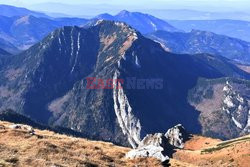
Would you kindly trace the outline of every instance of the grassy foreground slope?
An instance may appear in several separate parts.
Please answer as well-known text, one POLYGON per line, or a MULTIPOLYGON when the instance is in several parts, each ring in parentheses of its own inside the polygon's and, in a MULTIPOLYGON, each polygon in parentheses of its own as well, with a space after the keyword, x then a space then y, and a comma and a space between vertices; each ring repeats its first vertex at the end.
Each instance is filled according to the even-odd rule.
POLYGON ((250 154, 250 135, 226 141, 221 141, 217 139, 207 138, 199 136, 193 136, 192 139, 185 143, 185 148, 182 150, 178 150, 173 156, 173 158, 179 161, 187 163, 191 163, 192 165, 204 167, 219 167, 217 166, 224 167, 245 167, 249 166, 250 154))
MULTIPOLYGON (((28 167, 34 166, 45 167, 79 167, 94 167, 98 166, 103 167, 109 166, 122 167, 158 167, 162 166, 159 160, 151 158, 142 158, 131 160, 125 158, 125 154, 132 149, 129 148, 117 146, 111 143, 98 141, 92 141, 81 138, 77 138, 59 134, 46 130, 41 130, 35 129, 34 134, 30 134, 27 130, 15 129, 9 127, 14 124, 0 120, 0 167, 17 167, 21 166, 28 167)), ((184 149, 176 151, 170 159, 170 166, 177 167, 216 167, 220 166, 225 167, 245 167, 249 165, 250 153, 250 135, 235 139, 226 141, 199 136, 194 135, 190 140, 185 143, 184 149)))
POLYGON ((8 127, 13 124, 6 122, 0 122, 0 167, 18 166, 22 166, 56 167, 72 167, 79 166, 83 167, 108 166, 135 166, 136 164, 140 166, 161 166, 159 161, 151 158, 145 159, 129 160, 125 159, 125 154, 131 149, 129 148, 116 146, 111 143, 95 141, 92 141, 85 139, 71 137, 64 135, 60 135, 50 131, 44 130, 39 130, 35 129, 35 133, 33 136, 24 130, 14 129, 14 130, 8 127))

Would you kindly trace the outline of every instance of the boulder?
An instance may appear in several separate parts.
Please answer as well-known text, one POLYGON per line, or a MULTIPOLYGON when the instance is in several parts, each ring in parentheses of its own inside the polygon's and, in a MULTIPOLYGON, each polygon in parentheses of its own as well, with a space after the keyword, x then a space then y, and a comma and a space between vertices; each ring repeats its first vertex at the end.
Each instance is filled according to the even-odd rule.
POLYGON ((164 152, 164 148, 163 147, 159 147, 151 145, 150 145, 143 147, 139 147, 136 149, 134 149, 127 153, 126 157, 129 158, 133 159, 136 158, 140 158, 153 157, 158 159, 162 161, 160 162, 167 162, 169 161, 169 157, 162 152, 164 152))
POLYGON ((12 129, 19 129, 24 130, 33 135, 35 131, 34 130, 31 126, 19 124, 12 124, 14 125, 10 125, 9 128, 12 129))
POLYGON ((163 135, 165 134, 160 133, 156 133, 154 134, 149 134, 145 136, 143 140, 139 143, 139 147, 147 146, 148 145, 152 145, 158 147, 166 147, 168 144, 169 146, 167 138, 163 135))
POLYGON ((179 148, 183 148, 184 146, 185 141, 187 140, 189 135, 188 134, 185 130, 185 128, 180 124, 177 125, 170 129, 166 132, 165 136, 168 140, 169 144, 170 144, 175 147, 179 148))
POLYGON ((166 134, 160 133, 158 133, 146 135, 137 148, 132 150, 126 154, 127 159, 128 158, 136 158, 149 157, 153 157, 159 159, 162 163, 166 163, 169 161, 169 157, 173 154, 175 148, 182 148, 184 147, 184 143, 188 138, 189 135, 186 132, 183 126, 179 124, 168 130, 166 134))
POLYGON ((167 138, 161 133, 155 133, 157 134, 152 135, 154 134, 147 135, 140 143, 137 149, 134 149, 127 153, 126 157, 128 158, 132 158, 149 157, 153 157, 158 159, 162 161, 162 162, 166 162, 170 159, 169 158, 166 153, 165 149, 171 147, 168 142, 167 138))

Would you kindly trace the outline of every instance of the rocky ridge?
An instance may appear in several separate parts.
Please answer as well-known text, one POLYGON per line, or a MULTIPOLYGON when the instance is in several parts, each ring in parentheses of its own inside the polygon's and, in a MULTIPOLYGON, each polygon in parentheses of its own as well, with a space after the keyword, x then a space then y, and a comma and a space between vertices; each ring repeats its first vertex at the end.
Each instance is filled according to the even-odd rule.
POLYGON ((173 153, 175 148, 179 148, 180 149, 184 148, 184 144, 187 140, 188 139, 188 135, 183 126, 179 124, 169 129, 165 134, 161 133, 158 133, 146 135, 143 140, 139 143, 139 146, 135 149, 134 149, 127 153, 126 157, 129 158, 151 157, 152 157, 156 158, 160 160, 164 163, 168 163, 170 155, 171 157, 173 153))
MULTIPOLYGON (((21 114, 28 116, 35 121, 53 127, 62 127, 81 134, 91 139, 107 141, 136 148, 147 134, 162 133, 180 122, 190 133, 199 133, 207 126, 213 133, 218 132, 211 127, 199 122, 200 113, 187 101, 188 91, 196 86, 198 78, 214 79, 224 77, 232 77, 247 78, 249 74, 247 74, 225 59, 206 54, 192 55, 179 55, 167 52, 160 44, 144 37, 137 31, 125 23, 114 21, 100 20, 88 27, 63 27, 51 33, 42 41, 21 54, 13 57, 0 71, 0 110, 9 108, 21 114), (110 79, 114 80, 119 79, 135 78, 133 87, 129 88, 126 82, 121 89, 87 89, 87 78, 95 78, 105 80, 110 79), (145 80, 160 80, 163 87, 147 87, 145 80), (141 82, 145 82, 144 87, 139 87, 141 82)), ((225 137, 228 133, 221 133, 219 137, 225 137)), ((209 137, 211 133, 204 132, 209 137)), ((238 136, 238 133, 228 138, 238 136)), ((225 125, 231 125, 228 121, 225 125)), ((178 144, 178 140, 172 142, 178 144)))

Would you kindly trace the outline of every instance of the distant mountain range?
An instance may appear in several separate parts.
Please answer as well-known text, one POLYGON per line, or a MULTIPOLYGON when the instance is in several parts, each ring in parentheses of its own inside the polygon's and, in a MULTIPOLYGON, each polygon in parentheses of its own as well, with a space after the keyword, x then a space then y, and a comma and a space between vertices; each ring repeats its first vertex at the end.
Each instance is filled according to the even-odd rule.
MULTIPOLYGON (((90 24, 95 21, 99 19, 112 20, 117 21, 121 21, 125 22, 138 30, 142 33, 149 33, 153 32, 157 30, 163 30, 173 32, 180 31, 172 26, 166 22, 150 15, 136 12, 121 11, 120 13, 114 16, 107 14, 103 14, 98 16, 93 19, 87 20, 88 19, 72 18, 56 18, 40 17, 36 17, 38 14, 30 12, 26 12, 27 15, 21 16, 8 17, 0 15, 0 22, 2 23, 0 26, 0 42, 2 41, 6 45, 5 49, 10 52, 13 53, 19 52, 16 50, 24 50, 28 48, 41 40, 52 31, 59 27, 66 26, 74 26, 72 25, 81 26, 88 22, 90 24)), ((21 10, 18 8, 5 6, 3 7, 7 8, 11 8, 8 10, 12 11, 12 8, 16 10, 21 10)), ((25 12, 22 13, 25 14, 25 12)))
POLYGON ((219 34, 228 36, 244 40, 250 42, 250 32, 249 34, 250 27, 250 23, 249 21, 231 20, 168 20, 169 23, 177 28, 185 31, 188 32, 192 31, 193 29, 207 31, 213 32, 219 34))
POLYGON ((57 2, 47 2, 45 3, 39 3, 31 5, 29 5, 29 8, 36 11, 43 11, 44 13, 48 13, 49 16, 51 12, 52 13, 63 13, 71 17, 75 17, 86 18, 90 19, 104 12, 104 11, 108 11, 110 13, 117 13, 125 8, 121 6, 118 9, 116 5, 96 4, 90 4, 92 3, 81 5, 83 4, 78 4, 76 5, 72 4, 68 4, 57 2))
POLYGON ((18 16, 22 16, 31 15, 37 17, 49 17, 46 14, 42 13, 29 10, 25 8, 17 7, 6 5, 1 5, 0 3, 0 15, 3 16, 9 17, 18 16))
POLYGON ((168 48, 170 52, 179 53, 193 54, 202 53, 206 53, 223 56, 229 59, 242 62, 246 62, 250 63, 250 43, 237 39, 228 37, 223 35, 220 35, 209 32, 197 30, 193 30, 189 33, 175 32, 174 33, 163 31, 158 31, 154 33, 148 35, 148 37, 161 43, 167 48, 168 48))
POLYGON ((1 40, 5 45, 5 49, 13 53, 15 53, 18 47, 19 50, 24 50, 28 48, 41 40, 51 32, 60 27, 70 25, 84 25, 87 21, 86 19, 72 18, 61 18, 55 19, 43 18, 39 18, 32 15, 25 15, 27 16, 22 16, 10 17, 0 16, 0 23, 1 21, 0 30, 0 43, 1 45, 1 40))
MULTIPOLYGON (((169 40, 173 41, 168 44, 171 50, 178 53, 200 53, 205 52, 213 54, 219 54, 228 58, 237 59, 241 61, 248 61, 249 49, 248 43, 234 39, 228 38, 224 36, 220 36, 213 34, 211 38, 207 37, 208 32, 199 32, 194 30, 188 35, 183 33, 182 30, 189 31, 193 29, 197 29, 209 31, 234 37, 241 39, 250 40, 249 32, 249 22, 229 20, 220 20, 212 21, 214 20, 200 21, 169 21, 170 23, 150 15, 137 12, 122 11, 116 15, 104 14, 99 15, 94 18, 89 20, 76 18, 61 18, 35 17, 37 13, 27 10, 22 14, 28 14, 29 15, 10 17, 0 16, 1 25, 0 26, 0 47, 10 53, 15 54, 30 47, 41 40, 52 31, 63 26, 81 26, 95 22, 99 19, 118 21, 124 22, 132 26, 143 34, 153 33, 153 32, 157 31, 178 32, 174 35, 171 36, 169 40), (200 46, 194 46, 194 40, 198 40, 200 46), (176 46, 181 43, 186 46, 181 46, 182 49, 176 46), (182 42, 178 41, 174 36, 177 38, 182 38, 182 42), (221 46, 222 39, 226 39, 227 42, 223 42, 221 46), (210 41, 217 44, 217 46, 210 46, 213 44, 210 41), (207 40, 203 40, 206 36, 207 40), (228 42, 232 42, 233 46, 228 42), (179 31, 180 35, 177 35, 179 31), (202 33, 199 35, 196 33, 202 33), (198 37, 201 39, 196 39, 198 37)), ((10 11, 14 10, 19 10, 23 9, 3 5, 2 8, 9 8, 10 11)), ((165 38, 159 32, 157 32, 157 38, 165 38)))
POLYGON ((161 18, 165 20, 215 20, 226 19, 241 20, 250 21, 250 13, 246 12, 236 12, 234 11, 230 12, 220 11, 222 12, 217 12, 201 11, 197 10, 181 9, 161 9, 163 10, 155 9, 147 9, 149 10, 144 10, 144 12, 149 13, 157 17, 161 18))
POLYGON ((244 90, 249 90, 249 81, 245 80, 250 78, 250 74, 241 70, 225 58, 208 54, 186 55, 180 55, 167 52, 160 44, 144 37, 137 31, 124 23, 99 20, 88 28, 70 27, 65 27, 55 30, 40 42, 20 54, 13 57, 0 71, 0 109, 10 108, 19 113, 26 115, 39 122, 53 126, 63 127, 78 132, 95 139, 109 141, 125 145, 137 146, 141 139, 147 134, 158 132, 164 132, 169 128, 179 123, 183 124, 189 132, 202 134, 213 137, 215 136, 223 139, 232 138, 248 132, 248 105, 249 97, 241 92, 242 88, 239 86, 244 86, 244 90), (87 77, 94 77, 104 79, 125 79, 125 85, 118 89, 87 89, 87 77), (213 83, 209 84, 211 79, 216 80, 223 77, 219 84, 224 87, 229 86, 228 90, 224 92, 226 96, 233 97, 232 101, 213 99, 217 90, 213 83), (209 108, 205 107, 211 100, 219 104, 225 104, 223 108, 209 108), (136 85, 131 88, 126 86, 127 78, 136 78, 136 85), (147 80, 153 81, 157 80, 160 87, 152 88, 152 84, 145 86, 147 80), (217 113, 212 116, 206 115, 207 111, 217 113), (201 78, 205 78, 207 82, 198 82, 201 78), (239 105, 244 106, 239 113, 239 105), (210 124, 207 119, 218 124, 210 124), (230 108, 231 102, 236 107, 230 108), (200 86, 206 88, 200 90, 200 86), (243 100, 237 100, 238 96, 243 100), (230 77, 239 78, 234 80, 230 77))
MULTIPOLYGON (((247 12, 240 12, 234 11, 230 12, 230 9, 226 11, 222 11, 221 8, 210 7, 213 11, 206 11, 208 8, 204 6, 205 8, 201 8, 194 10, 189 9, 185 9, 186 6, 180 3, 178 7, 182 6, 182 9, 173 9, 177 7, 172 7, 164 4, 158 9, 153 6, 155 5, 149 6, 145 9, 146 8, 139 6, 127 6, 102 4, 98 4, 70 5, 58 2, 59 3, 55 3, 48 2, 42 3, 31 5, 31 9, 38 11, 43 11, 51 13, 65 13, 69 15, 73 15, 74 17, 89 16, 95 16, 104 12, 102 11, 107 11, 112 14, 116 13, 124 9, 145 13, 148 13, 162 19, 181 20, 208 20, 229 19, 242 20, 246 20, 250 21, 250 13, 246 11, 247 12), (65 8, 66 5, 69 8, 65 8)), ((146 1, 144 5, 148 4, 146 1)), ((161 2, 156 2, 159 3, 161 2)))
POLYGON ((106 20, 119 21, 124 22, 130 25, 139 31, 144 34, 147 33, 153 32, 158 30, 162 30, 172 32, 180 31, 166 22, 167 21, 162 20, 151 15, 141 13, 137 12, 131 12, 124 10, 122 11, 116 15, 113 16, 108 14, 103 14, 99 15, 94 19, 102 19, 106 20))

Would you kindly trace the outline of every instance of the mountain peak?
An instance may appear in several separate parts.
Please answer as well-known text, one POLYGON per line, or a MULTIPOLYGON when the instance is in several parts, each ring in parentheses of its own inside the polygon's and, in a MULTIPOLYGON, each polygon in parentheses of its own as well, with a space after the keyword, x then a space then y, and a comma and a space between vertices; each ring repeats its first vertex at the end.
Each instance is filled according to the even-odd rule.
POLYGON ((136 30, 129 25, 124 22, 118 21, 114 21, 101 19, 99 20, 95 20, 97 21, 93 22, 89 25, 86 27, 104 27, 108 29, 112 27, 116 27, 122 30, 122 32, 132 33, 131 32, 138 34, 136 33, 138 33, 137 30, 136 30))
MULTIPOLYGON (((157 30, 162 30, 170 32, 177 32, 181 31, 177 29, 165 21, 151 15, 143 13, 137 12, 132 12, 125 10, 123 10, 118 13, 119 14, 114 15, 110 15, 105 13, 100 15, 99 15, 90 21, 91 22, 93 22, 97 20, 97 19, 101 19, 108 20, 126 22, 124 23, 128 24, 134 28, 139 31, 143 34, 151 33, 157 30)), ((93 23, 88 23, 91 24, 93 23)))
POLYGON ((118 16, 128 16, 132 13, 126 10, 123 10, 116 15, 118 16))
POLYGON ((104 14, 101 14, 95 17, 95 19, 99 19, 112 20, 113 18, 113 16, 107 13, 102 13, 104 14))
POLYGON ((46 14, 38 12, 32 11, 22 7, 17 7, 8 5, 4 5, 0 4, 0 15, 9 17, 18 16, 32 15, 36 17, 43 17, 48 18, 50 17, 46 15, 46 14))
MULTIPOLYGON (((51 54, 50 61, 53 59, 60 59, 64 56, 66 65, 71 73, 77 71, 79 72, 83 63, 84 59, 92 59, 86 56, 86 48, 92 47, 91 53, 94 57, 98 56, 96 54, 97 50, 104 51, 110 51, 115 59, 119 57, 126 52, 126 51, 140 35, 137 31, 128 25, 122 22, 102 20, 98 20, 83 28, 76 26, 65 26, 56 30, 51 33, 42 41, 38 45, 34 46, 42 53, 36 53, 42 56, 51 54), (43 54, 44 51, 49 53, 43 54), (112 48, 112 50, 107 50, 112 48), (88 43, 85 42, 88 41, 88 43), (66 63, 69 62, 69 64, 66 63)), ((106 56, 102 56, 104 58, 99 60, 106 60, 106 56)), ((100 62, 101 65, 103 62, 100 62)))

